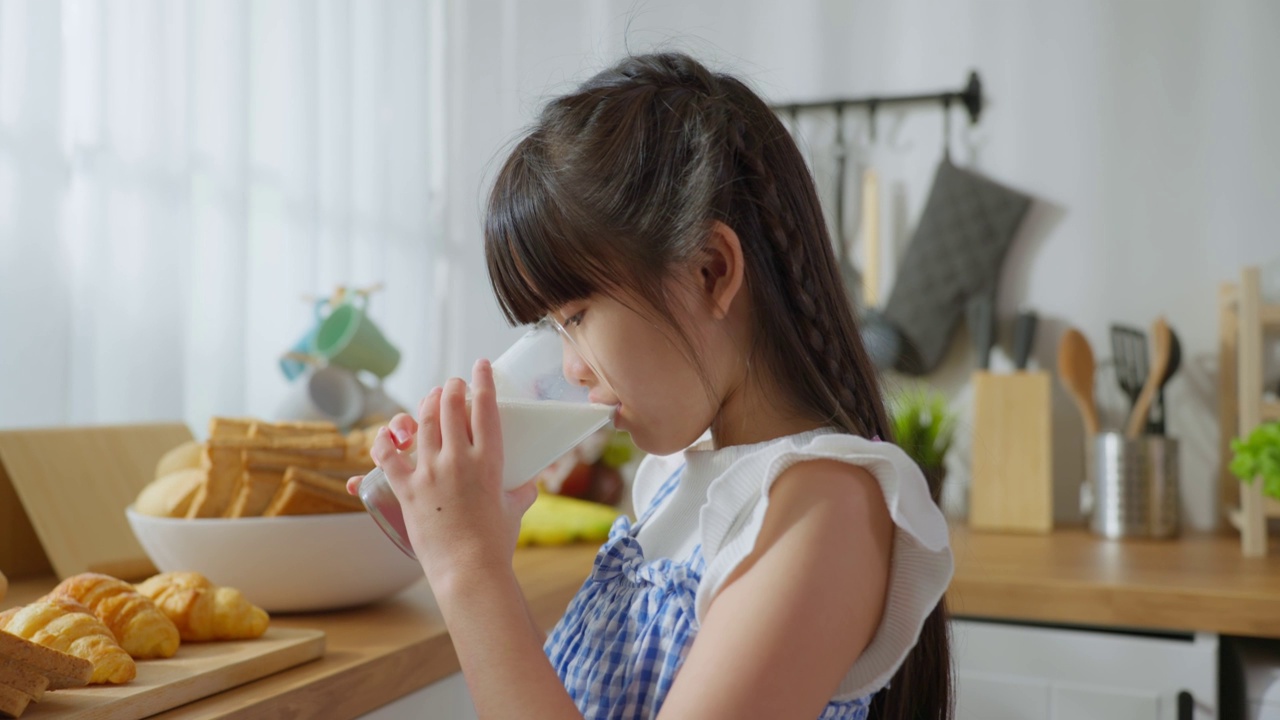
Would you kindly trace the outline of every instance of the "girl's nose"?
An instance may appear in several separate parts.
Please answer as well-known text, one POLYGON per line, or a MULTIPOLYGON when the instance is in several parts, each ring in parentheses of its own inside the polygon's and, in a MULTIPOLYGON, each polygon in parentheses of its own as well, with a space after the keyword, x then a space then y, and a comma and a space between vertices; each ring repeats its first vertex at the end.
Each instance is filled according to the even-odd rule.
POLYGON ((575 348, 565 341, 563 353, 563 371, 566 378, 574 384, 589 387, 595 386, 597 380, 589 364, 585 361, 575 348))

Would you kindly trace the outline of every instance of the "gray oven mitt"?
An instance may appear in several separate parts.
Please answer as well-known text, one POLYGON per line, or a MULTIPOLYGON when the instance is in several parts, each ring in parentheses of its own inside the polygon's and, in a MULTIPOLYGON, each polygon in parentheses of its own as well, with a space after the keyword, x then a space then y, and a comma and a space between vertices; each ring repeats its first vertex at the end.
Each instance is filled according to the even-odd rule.
POLYGON ((980 291, 994 296, 1002 261, 1019 225, 1030 206, 1031 198, 974 172, 957 167, 945 159, 939 165, 923 214, 907 249, 883 316, 899 330, 902 344, 893 367, 906 374, 923 375, 933 371, 942 360, 969 298, 980 291))

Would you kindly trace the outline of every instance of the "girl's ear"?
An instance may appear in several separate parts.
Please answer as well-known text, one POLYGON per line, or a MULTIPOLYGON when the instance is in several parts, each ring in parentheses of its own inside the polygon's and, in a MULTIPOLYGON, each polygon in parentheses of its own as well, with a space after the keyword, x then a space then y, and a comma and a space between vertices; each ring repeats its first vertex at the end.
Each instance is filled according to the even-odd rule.
POLYGON ((734 230, 722 222, 713 220, 701 263, 698 268, 700 284, 711 307, 713 315, 718 320, 727 316, 730 308, 742 287, 745 271, 744 261, 740 239, 734 230))

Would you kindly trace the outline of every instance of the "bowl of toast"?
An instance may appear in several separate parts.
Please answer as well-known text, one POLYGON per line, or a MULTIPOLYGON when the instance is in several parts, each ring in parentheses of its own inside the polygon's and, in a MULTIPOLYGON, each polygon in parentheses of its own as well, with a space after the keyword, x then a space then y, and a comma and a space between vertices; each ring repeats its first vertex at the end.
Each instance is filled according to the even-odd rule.
POLYGON ((154 478, 125 512, 132 530, 159 571, 198 571, 217 584, 236 587, 268 612, 301 612, 337 609, 362 605, 394 595, 423 577, 421 567, 389 542, 357 498, 346 493, 344 480, 374 468, 367 452, 375 430, 342 433, 328 423, 275 423, 247 419, 213 418, 207 441, 176 446, 159 461, 154 478))

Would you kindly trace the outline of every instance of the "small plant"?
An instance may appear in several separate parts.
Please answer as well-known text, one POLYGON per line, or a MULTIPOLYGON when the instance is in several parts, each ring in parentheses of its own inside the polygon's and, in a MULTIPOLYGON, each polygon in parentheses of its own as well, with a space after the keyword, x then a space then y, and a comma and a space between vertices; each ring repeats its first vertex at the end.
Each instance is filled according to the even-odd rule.
POLYGON ((951 412, 944 397, 936 392, 913 390, 896 397, 892 403, 892 417, 895 442, 923 468, 941 467, 953 441, 955 429, 955 418, 951 412))
POLYGON ((945 457, 953 442, 957 420, 947 404, 946 398, 936 392, 916 389, 909 391, 895 397, 891 405, 894 440, 921 468, 930 484, 930 490, 936 502, 940 496, 942 480, 945 475, 945 457))
POLYGON ((1280 499, 1280 421, 1260 424, 1247 438, 1236 438, 1231 441, 1231 446, 1234 456, 1229 466, 1232 473, 1244 482, 1251 482, 1258 477, 1262 478, 1264 495, 1280 499))

